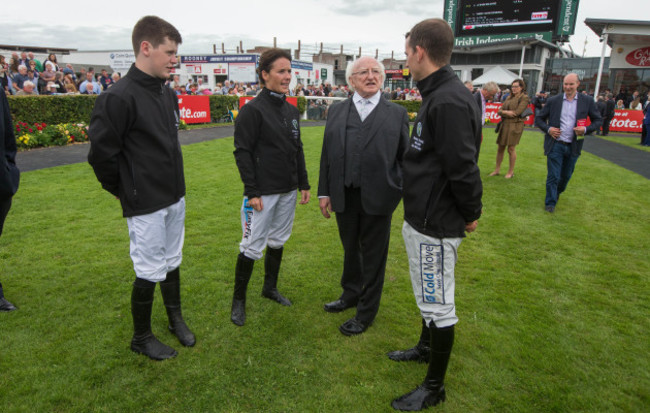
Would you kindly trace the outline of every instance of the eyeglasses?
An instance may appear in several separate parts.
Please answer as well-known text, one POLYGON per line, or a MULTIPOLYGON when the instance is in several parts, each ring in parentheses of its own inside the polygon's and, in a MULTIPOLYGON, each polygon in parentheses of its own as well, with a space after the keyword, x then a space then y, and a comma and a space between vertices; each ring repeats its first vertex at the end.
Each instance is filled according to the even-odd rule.
POLYGON ((366 77, 371 73, 375 76, 381 76, 381 70, 377 68, 373 69, 365 69, 357 72, 353 72, 352 75, 357 75, 361 77, 366 77))

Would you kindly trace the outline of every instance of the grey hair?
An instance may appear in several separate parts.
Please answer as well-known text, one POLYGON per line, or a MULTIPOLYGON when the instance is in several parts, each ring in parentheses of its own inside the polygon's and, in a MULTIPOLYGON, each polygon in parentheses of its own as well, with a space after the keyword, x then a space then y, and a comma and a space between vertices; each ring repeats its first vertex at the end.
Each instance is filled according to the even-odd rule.
POLYGON ((492 81, 488 81, 490 82, 486 82, 482 87, 482 89, 487 90, 488 92, 495 91, 493 92, 497 92, 500 90, 499 87, 496 82, 492 81))
POLYGON ((383 64, 375 59, 367 56, 364 56, 354 61, 349 63, 346 68, 345 78, 347 82, 348 86, 351 91, 355 91, 350 79, 352 76, 353 72, 357 65, 360 60, 366 58, 371 59, 377 63, 381 72, 381 85, 383 86, 385 79, 385 68, 383 64))

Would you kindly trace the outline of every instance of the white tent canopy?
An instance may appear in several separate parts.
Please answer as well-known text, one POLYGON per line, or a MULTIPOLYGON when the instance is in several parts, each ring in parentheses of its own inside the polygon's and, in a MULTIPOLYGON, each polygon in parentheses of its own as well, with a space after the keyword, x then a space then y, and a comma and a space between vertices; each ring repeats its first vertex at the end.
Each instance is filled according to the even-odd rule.
POLYGON ((472 81, 474 86, 479 86, 491 81, 495 82, 499 85, 510 85, 514 80, 518 78, 516 74, 500 66, 497 66, 487 71, 472 81))

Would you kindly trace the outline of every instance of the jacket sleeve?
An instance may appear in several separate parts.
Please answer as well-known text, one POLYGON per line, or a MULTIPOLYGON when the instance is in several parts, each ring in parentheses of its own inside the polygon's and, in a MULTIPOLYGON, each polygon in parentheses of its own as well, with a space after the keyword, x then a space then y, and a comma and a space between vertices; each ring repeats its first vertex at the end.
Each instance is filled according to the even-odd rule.
POLYGON ((257 185, 254 155, 260 133, 262 119, 260 113, 252 107, 248 105, 244 105, 240 111, 235 121, 234 142, 235 149, 234 154, 236 162, 244 188, 244 195, 250 198, 259 197, 261 193, 257 185))
POLYGON ((448 179, 450 192, 461 215, 466 222, 471 222, 480 218, 482 207, 482 184, 479 169, 476 161, 477 157, 476 138, 468 113, 473 112, 460 104, 451 103, 444 105, 438 106, 430 116, 430 122, 433 121, 436 126, 435 130, 434 143, 439 150, 443 173, 448 179))
POLYGON ((93 168, 96 176, 103 188, 115 196, 119 196, 120 177, 119 172, 119 156, 122 151, 126 132, 131 124, 131 112, 127 103, 121 98, 113 94, 104 94, 97 98, 91 117, 88 133, 91 144, 88 156, 88 161, 93 168))
POLYGON ((399 145, 397 153, 397 161, 401 171, 403 164, 403 157, 406 152, 407 151, 410 137, 409 132, 410 132, 408 112, 405 110, 403 111, 402 128, 401 126, 399 145))
POLYGON ((3 140, 1 149, 0 170, 0 200, 10 199, 17 191, 19 185, 20 173, 15 163, 15 158, 17 150, 16 140, 7 98, 4 92, 0 90, 0 108, 2 119, 0 119, 0 125, 2 125, 2 134, 3 140))
POLYGON ((550 114, 551 107, 554 106, 554 102, 550 100, 542 107, 542 109, 537 112, 535 118, 535 126, 537 127, 545 133, 548 133, 549 126, 548 121, 550 114))
POLYGON ((299 190, 309 190, 310 186, 308 180, 308 176, 306 168, 306 164, 304 154, 303 144, 300 135, 300 130, 299 117, 298 120, 298 128, 299 134, 298 139, 299 147, 297 153, 297 165, 298 187, 299 190))
MULTIPOLYGON (((331 126, 331 122, 327 122, 325 128, 323 142, 320 161, 320 165, 318 187, 318 192, 317 194, 319 197, 324 196, 330 196, 329 189, 329 158, 327 141, 328 131, 331 126)), ((333 119, 331 109, 331 107, 328 118, 331 120, 333 119)))
POLYGON ((4 155, 7 162, 12 165, 15 165, 15 158, 17 151, 16 141, 7 98, 5 92, 1 91, 2 93, 1 100, 3 121, 2 123, 4 128, 3 132, 4 142, 4 155))

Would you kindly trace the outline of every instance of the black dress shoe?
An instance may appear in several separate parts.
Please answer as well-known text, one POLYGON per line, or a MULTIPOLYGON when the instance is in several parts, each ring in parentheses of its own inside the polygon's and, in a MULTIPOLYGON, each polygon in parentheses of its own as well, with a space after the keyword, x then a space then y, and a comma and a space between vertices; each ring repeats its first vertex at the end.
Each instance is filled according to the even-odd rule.
POLYGON ((341 312, 349 308, 352 308, 356 306, 356 303, 354 303, 348 302, 342 299, 339 299, 333 302, 327 303, 324 305, 324 309, 326 312, 335 313, 341 312))
POLYGON ((344 335, 349 336, 357 335, 361 334, 367 330, 371 323, 365 323, 359 320, 355 318, 350 319, 343 323, 339 328, 340 332, 344 335))
POLYGON ((11 303, 3 297, 1 298, 0 299, 0 311, 7 312, 16 310, 16 307, 11 303))
POLYGON ((545 211, 550 213, 554 213, 555 209, 555 206, 549 205, 548 204, 545 208, 545 211))

